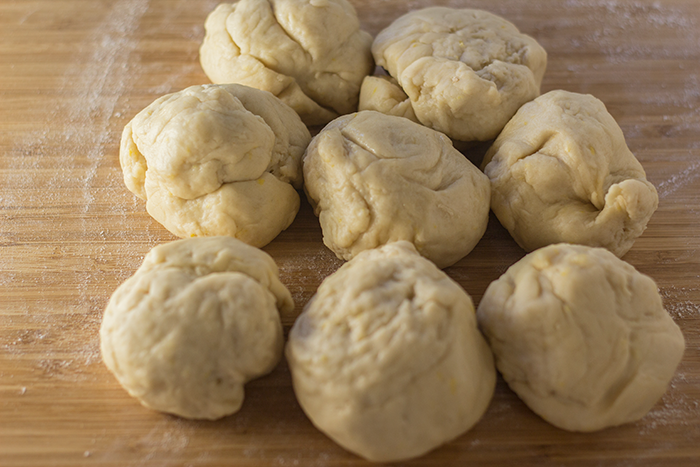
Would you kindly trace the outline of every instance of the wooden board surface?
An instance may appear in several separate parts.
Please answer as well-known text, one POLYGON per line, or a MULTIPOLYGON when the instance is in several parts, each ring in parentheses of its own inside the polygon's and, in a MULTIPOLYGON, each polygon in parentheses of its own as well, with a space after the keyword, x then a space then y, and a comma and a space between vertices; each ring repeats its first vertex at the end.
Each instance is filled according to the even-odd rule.
MULTIPOLYGON (((0 466, 143 466, 280 465, 317 466, 364 465, 360 459, 342 450, 312 426, 295 401, 287 366, 283 361, 272 374, 248 385, 242 412, 216 422, 189 421, 147 410, 126 394, 100 361, 98 331, 103 310, 111 292, 137 268, 148 249, 175 238, 147 215, 143 204, 124 188, 117 159, 120 131, 132 116, 160 95, 207 81, 197 61, 205 17, 217 4, 212 0, 5 0, 0 3, 0 466)), ((698 465, 700 461, 700 155, 700 4, 697 0, 437 1, 354 0, 364 28, 374 35, 403 12, 431 4, 483 8, 506 17, 545 46, 550 57, 542 91, 560 88, 596 95, 606 103, 659 192, 661 203, 647 230, 624 259, 656 280, 668 311, 683 330, 687 343, 686 355, 666 395, 642 421, 592 434, 575 434, 556 429, 535 416, 500 380, 488 412, 474 429, 428 455, 403 465, 532 465, 557 466, 642 465, 698 465)), ((342 264, 322 245, 319 225, 306 202, 292 226, 265 249, 280 264, 282 279, 294 295, 296 309, 282 317, 286 333, 323 278, 342 264)), ((469 256, 447 270, 478 302, 487 285, 524 254, 493 217, 484 238, 469 256)))

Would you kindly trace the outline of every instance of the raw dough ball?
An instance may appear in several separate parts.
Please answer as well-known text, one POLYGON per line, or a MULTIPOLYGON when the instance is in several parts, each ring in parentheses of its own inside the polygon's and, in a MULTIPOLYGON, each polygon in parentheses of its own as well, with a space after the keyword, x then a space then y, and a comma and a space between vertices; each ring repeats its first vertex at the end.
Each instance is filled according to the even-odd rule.
POLYGON ((395 79, 388 76, 367 76, 363 81, 361 86, 359 108, 361 110, 373 110, 384 114, 403 117, 407 118, 413 122, 420 123, 407 96, 398 84, 395 79))
POLYGON ((337 116, 355 111, 362 78, 372 72, 374 66, 370 50, 372 39, 369 34, 359 29, 359 21, 352 5, 345 0, 241 0, 232 4, 220 4, 208 17, 205 24, 206 34, 200 50, 201 65, 208 77, 215 83, 239 83, 269 91, 291 106, 307 125, 325 124, 337 116))
POLYGON ((286 350, 296 395, 303 409, 317 427, 346 449, 374 461, 392 461, 419 456, 464 433, 478 421, 488 406, 495 388, 495 371, 492 354, 477 327, 472 301, 462 288, 431 263, 418 255, 410 243, 401 241, 362 253, 324 281, 291 330, 286 350))
MULTIPOLYGON (((377 36, 371 48, 376 63, 386 69, 402 89, 392 93, 405 92, 418 120, 423 124, 446 134, 454 139, 468 141, 486 141, 494 138, 522 104, 537 97, 546 66, 546 51, 532 38, 519 32, 513 24, 493 14, 479 10, 433 7, 411 12, 399 18, 377 36)), ((387 94, 363 95, 361 110, 381 110, 388 106, 383 101, 387 94)))
POLYGON ((646 414, 666 390, 684 351, 684 340, 680 330, 664 309, 654 281, 604 249, 558 243, 533 252, 508 269, 506 273, 488 287, 478 307, 477 317, 495 355, 498 368, 509 385, 531 409, 549 422, 563 429, 575 431, 592 431, 637 420, 646 414))
POLYGON ((177 241, 156 247, 147 254, 142 265, 134 275, 117 288, 107 306, 100 331, 102 359, 125 389, 147 407, 189 418, 216 419, 238 411, 243 401, 245 383, 271 371, 280 360, 283 344, 283 336, 278 309, 287 313, 293 309, 292 296, 279 280, 277 267, 269 255, 230 237, 212 237, 177 241))
POLYGON ((291 109, 269 93, 240 85, 231 84, 194 86, 158 99, 138 114, 125 127, 121 142, 120 159, 126 185, 135 194, 146 201, 147 212, 178 237, 230 235, 254 246, 263 247, 290 225, 299 209, 299 196, 295 189, 302 186, 301 157, 312 136, 297 115, 291 109))
POLYGON ((420 253, 441 267, 447 267, 468 254, 484 234, 488 220, 490 189, 487 177, 452 146, 451 141, 445 135, 405 119, 370 111, 365 111, 337 118, 312 140, 303 161, 305 190, 323 229, 324 242, 340 258, 348 260, 360 252, 397 240, 412 241, 420 253))
POLYGON ((492 186, 491 207, 502 224, 521 247, 528 251, 553 243, 566 242, 606 248, 621 257, 629 250, 637 237, 641 235, 658 205, 658 197, 654 186, 647 181, 643 168, 628 148, 621 130, 602 102, 592 96, 562 91, 552 91, 523 106, 507 125, 487 153, 482 164, 492 186))

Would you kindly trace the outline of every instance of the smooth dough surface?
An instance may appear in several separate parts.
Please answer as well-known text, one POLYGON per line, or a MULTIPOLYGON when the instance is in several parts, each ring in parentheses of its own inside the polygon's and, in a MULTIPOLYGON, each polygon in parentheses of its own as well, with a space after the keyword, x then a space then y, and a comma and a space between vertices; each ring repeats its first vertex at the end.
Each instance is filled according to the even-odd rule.
POLYGON ((221 3, 208 17, 205 24, 206 34, 200 50, 200 61, 203 69, 213 83, 239 83, 269 91, 294 109, 307 125, 325 124, 337 116, 356 111, 360 87, 363 77, 372 72, 374 66, 370 50, 372 39, 368 32, 361 31, 355 8, 345 0, 241 0, 234 3, 221 3))
POLYGON ((215 419, 237 412, 243 403, 245 383, 271 371, 279 361, 284 346, 279 311, 290 312, 294 307, 291 295, 279 280, 277 266, 268 254, 230 237, 210 237, 181 240, 155 247, 147 254, 141 267, 113 293, 105 311, 100 331, 102 357, 106 365, 115 375, 124 388, 144 405, 153 409, 195 419, 215 419))
POLYGON ((477 317, 496 357, 497 367, 509 385, 532 410, 554 425, 567 430, 588 432, 637 420, 646 414, 664 393, 684 353, 684 341, 681 331, 664 309, 655 282, 605 249, 558 243, 530 253, 489 286, 478 307, 477 317))
POLYGON ((490 187, 487 177, 452 146, 450 139, 440 133, 406 119, 370 111, 363 111, 336 119, 325 127, 311 142, 304 157, 303 164, 306 193, 322 226, 324 242, 341 259, 349 260, 362 251, 380 246, 392 241, 405 240, 412 242, 420 253, 442 268, 451 265, 469 253, 484 234, 488 222, 490 187))
POLYGON ((230 235, 256 247, 263 247, 290 225, 297 213, 300 200, 295 188, 302 188, 301 158, 311 138, 307 129, 293 110, 269 93, 241 85, 230 84, 193 86, 181 91, 161 97, 136 115, 125 127, 121 140, 120 159, 126 186, 146 202, 147 212, 178 237, 230 235))
POLYGON ((547 61, 546 51, 532 38, 519 32, 513 24, 498 16, 481 10, 432 7, 410 12, 399 18, 377 35, 372 46, 372 52, 377 64, 385 69, 397 82, 400 89, 387 93, 371 93, 374 88, 370 84, 363 92, 361 110, 387 111, 391 114, 405 116, 404 106, 410 105, 418 121, 457 140, 468 141, 486 141, 494 138, 522 104, 538 96, 547 61), (389 105, 384 99, 395 100, 402 90, 409 102, 398 106, 389 105))
POLYGON ((600 100, 592 96, 562 91, 551 91, 524 105, 507 125, 484 157, 482 166, 492 185, 491 207, 501 223, 527 252, 549 244, 564 242, 607 248, 619 257, 623 256, 642 233, 658 205, 658 196, 655 188, 647 179, 643 168, 627 146, 621 129, 600 100))
POLYGON ((410 243, 401 241, 362 253, 325 280, 292 327, 286 349, 296 395, 303 409, 315 425, 344 448, 373 461, 394 461, 419 456, 464 433, 479 420, 490 402, 495 386, 495 371, 492 354, 477 327, 472 301, 463 289, 429 261, 419 256, 410 243))

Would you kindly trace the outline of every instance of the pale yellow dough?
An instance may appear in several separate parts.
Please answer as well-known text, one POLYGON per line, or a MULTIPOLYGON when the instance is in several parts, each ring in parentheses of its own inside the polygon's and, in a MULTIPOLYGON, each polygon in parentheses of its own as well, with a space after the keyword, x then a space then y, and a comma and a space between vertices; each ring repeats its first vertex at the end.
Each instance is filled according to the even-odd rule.
POLYGON ((389 462, 419 456, 464 433, 479 420, 490 402, 495 386, 495 369, 492 354, 477 327, 472 301, 463 289, 429 261, 419 256, 410 243, 401 241, 362 253, 325 279, 292 328, 286 348, 295 393, 304 411, 318 428, 346 449, 373 461, 389 462))
POLYGON ((621 258, 642 233, 658 205, 658 195, 653 185, 647 181, 643 167, 627 147, 622 131, 601 101, 592 96, 562 91, 552 91, 523 106, 506 126, 485 156, 482 166, 492 185, 491 207, 502 224, 522 248, 529 251, 554 243, 564 242, 607 248, 621 258))
POLYGON ((326 126, 312 141, 304 157, 303 164, 306 193, 322 226, 324 243, 342 259, 349 260, 362 251, 380 246, 392 241, 405 240, 412 242, 420 253, 442 268, 453 264, 471 251, 484 234, 488 221, 490 189, 488 178, 452 146, 450 139, 440 133, 406 119, 370 111, 365 111, 338 118, 326 126))
POLYGON ((216 419, 238 411, 243 403, 245 383, 271 371, 282 356, 283 334, 278 310, 289 312, 294 306, 290 293, 279 280, 277 266, 269 255, 230 237, 211 237, 182 240, 158 246, 147 254, 141 267, 113 293, 105 311, 100 331, 102 357, 106 365, 127 391, 144 405, 153 409, 195 419, 216 419))
POLYGON ((546 51, 532 38, 519 32, 513 24, 493 14, 481 10, 432 7, 407 13, 378 34, 372 46, 372 52, 377 64, 387 70, 397 83, 378 83, 374 77, 366 78, 371 83, 363 87, 360 110, 376 110, 410 118, 412 112, 418 121, 457 140, 468 141, 486 141, 494 138, 522 104, 538 96, 547 61, 546 51), (384 92, 375 92, 378 84, 384 92))
POLYGON ((388 76, 367 76, 363 81, 360 94, 360 100, 358 108, 361 110, 373 110, 384 114, 403 117, 407 118, 413 122, 420 123, 416 116, 410 101, 408 97, 394 79, 388 76))
POLYGON ((664 309, 655 282, 605 249, 557 243, 530 253, 489 286, 478 307, 477 317, 496 357, 497 367, 509 385, 531 409, 553 425, 571 431, 593 431, 637 420, 644 416, 664 393, 684 353, 684 340, 681 331, 664 309))
POLYGON ((299 208, 299 197, 296 190, 302 186, 301 158, 311 138, 307 129, 293 110, 269 93, 241 85, 229 84, 193 86, 182 91, 161 97, 138 114, 126 126, 121 139, 120 158, 126 186, 146 202, 147 211, 170 231, 180 237, 230 235, 254 246, 263 247, 291 224, 299 208))
POLYGON ((239 83, 271 92, 293 108, 307 125, 323 124, 340 115, 356 111, 361 82, 374 68, 370 50, 372 39, 368 33, 361 30, 355 9, 347 0, 241 0, 232 4, 222 3, 208 17, 205 24, 206 34, 200 50, 200 61, 203 69, 213 83, 239 83))

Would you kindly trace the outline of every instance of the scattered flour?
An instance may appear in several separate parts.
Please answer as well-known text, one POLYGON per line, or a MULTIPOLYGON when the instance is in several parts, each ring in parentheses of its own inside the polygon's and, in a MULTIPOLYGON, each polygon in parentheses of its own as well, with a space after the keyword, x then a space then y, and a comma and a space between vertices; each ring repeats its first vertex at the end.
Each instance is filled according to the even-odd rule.
POLYGON ((672 425, 680 426, 688 439, 696 439, 700 432, 700 428, 697 424, 697 420, 700 419, 700 400, 693 399, 678 390, 678 386, 692 384, 686 379, 686 375, 679 371, 671 382, 669 389, 658 404, 643 418, 640 431, 640 435, 649 435, 660 429, 667 428, 672 425))
POLYGON ((687 289, 673 286, 660 288, 660 293, 666 310, 675 320, 690 319, 700 319, 700 303, 697 299, 693 300, 691 297, 691 291, 687 289))
MULTIPOLYGON (((336 271, 344 262, 340 260, 329 250, 323 250, 322 252, 308 256, 297 256, 292 259, 276 258, 280 272, 280 279, 289 289, 295 304, 295 318, 301 310, 315 293, 315 288, 311 289, 302 284, 316 284, 316 288, 327 277, 336 271)), ((284 322, 283 324, 293 324, 284 322)))
MULTIPOLYGON (((0 339, 0 349, 19 357, 31 349, 32 354, 38 352, 35 366, 46 378, 81 381, 91 376, 84 367, 100 362, 98 331, 106 299, 103 291, 112 289, 133 273, 140 263, 143 252, 171 237, 155 224, 146 222, 143 229, 133 229, 134 213, 144 212, 143 203, 125 189, 117 158, 118 144, 123 126, 140 108, 124 96, 143 83, 143 74, 154 70, 140 66, 138 53, 143 35, 141 25, 151 6, 151 0, 119 0, 110 4, 101 21, 96 22, 72 54, 71 62, 62 75, 55 79, 55 101, 49 100, 43 109, 37 108, 36 130, 18 134, 7 156, 10 167, 0 185, 0 246, 4 246, 0 262, 0 285, 17 291, 17 297, 33 297, 23 300, 19 298, 3 305, 7 313, 0 314, 0 325, 6 329, 20 316, 24 329, 9 333, 7 339, 0 339), (59 304, 50 292, 66 285, 73 287, 73 293, 61 294, 59 304), (44 175, 44 184, 39 188, 33 179, 38 172, 44 175)), ((167 79, 147 90, 154 99, 199 70, 196 60, 196 46, 187 64, 169 74, 167 79)), ((181 3, 169 9, 170 21, 156 25, 160 29, 149 33, 170 33, 181 3)), ((29 7, 20 20, 22 27, 31 28, 36 9, 29 7)), ((215 1, 202 2, 202 17, 215 6, 215 1)))
POLYGON ((662 200, 673 194, 678 190, 692 183, 695 183, 700 177, 700 158, 694 161, 690 161, 688 167, 680 172, 661 182, 656 186, 660 200, 662 200))

